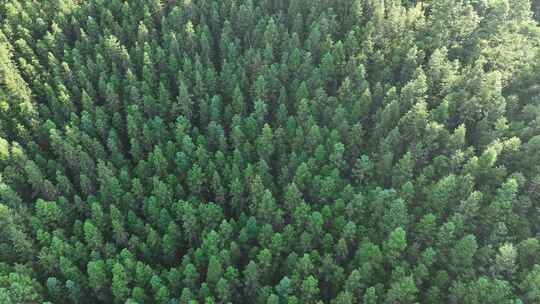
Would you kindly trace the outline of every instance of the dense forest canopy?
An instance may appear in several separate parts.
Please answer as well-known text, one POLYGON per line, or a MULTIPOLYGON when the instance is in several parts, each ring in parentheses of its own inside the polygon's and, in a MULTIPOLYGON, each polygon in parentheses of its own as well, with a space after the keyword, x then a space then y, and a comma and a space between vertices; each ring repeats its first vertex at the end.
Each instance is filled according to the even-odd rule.
POLYGON ((540 0, 167 0, 3 0, 0 9, 0 304, 54 303, 158 303, 371 304, 456 303, 524 304, 540 302, 540 25, 540 0))

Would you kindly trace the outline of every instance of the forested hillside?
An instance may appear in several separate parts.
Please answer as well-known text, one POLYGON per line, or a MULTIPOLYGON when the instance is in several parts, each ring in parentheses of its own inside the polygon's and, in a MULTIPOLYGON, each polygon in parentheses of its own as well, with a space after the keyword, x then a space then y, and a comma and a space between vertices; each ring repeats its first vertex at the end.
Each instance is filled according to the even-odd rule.
POLYGON ((2 0, 0 8, 0 304, 67 303, 178 304, 182 303, 341 304, 411 304, 415 303, 492 304, 540 304, 540 25, 540 0, 114 0, 2 0))

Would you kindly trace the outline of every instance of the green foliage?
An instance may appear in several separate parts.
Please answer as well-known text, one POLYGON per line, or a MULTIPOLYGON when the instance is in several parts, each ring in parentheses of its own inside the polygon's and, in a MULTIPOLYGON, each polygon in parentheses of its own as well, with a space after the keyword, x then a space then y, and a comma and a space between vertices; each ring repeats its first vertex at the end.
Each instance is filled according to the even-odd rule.
POLYGON ((141 1, 4 0, 0 4, 0 268, 0 303, 270 303, 369 303, 536 303, 540 301, 540 153, 540 29, 540 2, 535 0, 325 1, 282 0, 278 1, 227 0, 141 1))

